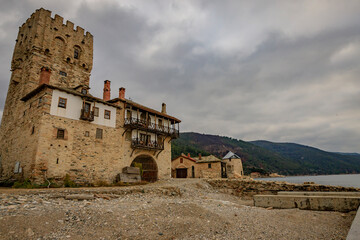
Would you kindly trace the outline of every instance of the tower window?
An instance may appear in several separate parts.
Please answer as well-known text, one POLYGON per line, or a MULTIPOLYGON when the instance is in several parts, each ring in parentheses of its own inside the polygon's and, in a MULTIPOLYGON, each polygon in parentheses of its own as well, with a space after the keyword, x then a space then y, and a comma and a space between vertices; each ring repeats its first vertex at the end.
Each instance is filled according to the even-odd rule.
POLYGON ((89 131, 85 131, 85 137, 89 137, 90 134, 89 131))
POLYGON ((183 163, 183 158, 180 158, 180 163, 183 163))
POLYGON ((96 139, 102 139, 103 137, 103 129, 97 128, 96 131, 96 139))
POLYGON ((63 98, 59 97, 58 107, 65 108, 66 108, 67 103, 67 99, 65 98, 63 98))
POLYGON ((80 53, 79 49, 74 49, 74 57, 75 59, 79 59, 80 53))
POLYGON ((64 139, 65 137, 65 130, 63 129, 57 129, 57 139, 64 139))
POLYGON ((58 73, 62 76, 66 77, 67 75, 67 73, 63 71, 61 71, 58 73))

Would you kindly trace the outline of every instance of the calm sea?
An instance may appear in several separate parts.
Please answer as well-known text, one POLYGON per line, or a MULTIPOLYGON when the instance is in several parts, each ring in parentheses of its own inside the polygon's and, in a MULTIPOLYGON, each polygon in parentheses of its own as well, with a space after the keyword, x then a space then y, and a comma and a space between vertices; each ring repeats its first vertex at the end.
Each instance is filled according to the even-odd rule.
POLYGON ((353 187, 360 188, 360 174, 346 174, 342 175, 330 175, 308 176, 298 176, 279 178, 257 178, 257 180, 274 181, 284 181, 292 183, 314 182, 317 184, 328 185, 338 186, 349 187, 353 187))

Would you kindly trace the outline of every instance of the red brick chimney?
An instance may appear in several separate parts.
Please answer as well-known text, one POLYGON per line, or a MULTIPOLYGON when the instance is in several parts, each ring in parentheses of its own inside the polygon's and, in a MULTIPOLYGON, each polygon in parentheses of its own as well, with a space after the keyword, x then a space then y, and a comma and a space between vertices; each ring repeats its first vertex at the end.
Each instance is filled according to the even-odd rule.
POLYGON ((120 88, 119 89, 119 98, 123 100, 125 100, 125 89, 126 88, 122 87, 120 88))
POLYGON ((199 160, 201 160, 201 153, 199 153, 199 160))
POLYGON ((105 80, 104 83, 103 96, 103 100, 105 101, 109 101, 110 99, 110 90, 111 92, 110 86, 110 82, 109 80, 105 80))
POLYGON ((162 109, 161 113, 167 114, 166 113, 166 104, 164 103, 162 103, 162 109))
POLYGON ((49 84, 50 81, 51 71, 49 68, 43 67, 42 66, 40 74, 39 85, 45 84, 49 84))

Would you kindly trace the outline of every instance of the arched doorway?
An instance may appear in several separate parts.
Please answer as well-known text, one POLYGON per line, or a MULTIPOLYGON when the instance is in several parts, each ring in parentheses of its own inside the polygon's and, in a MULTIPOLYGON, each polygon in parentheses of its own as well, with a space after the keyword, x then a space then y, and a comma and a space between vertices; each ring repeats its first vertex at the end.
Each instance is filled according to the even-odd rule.
POLYGON ((152 157, 145 155, 141 155, 137 157, 136 157, 131 164, 132 167, 139 167, 141 171, 141 179, 144 180, 142 181, 153 182, 157 181, 158 171, 157 165, 155 161, 152 157))

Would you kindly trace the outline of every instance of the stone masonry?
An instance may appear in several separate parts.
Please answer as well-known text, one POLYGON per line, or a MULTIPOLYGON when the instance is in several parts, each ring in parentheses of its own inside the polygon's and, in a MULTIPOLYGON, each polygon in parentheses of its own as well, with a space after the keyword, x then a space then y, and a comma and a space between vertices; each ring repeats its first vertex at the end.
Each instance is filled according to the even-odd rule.
POLYGON ((89 84, 93 61, 93 36, 80 27, 74 28, 74 23, 67 21, 64 25, 63 18, 57 15, 52 19, 50 11, 41 8, 35 11, 27 21, 20 27, 14 50, 11 66, 12 73, 0 128, 0 179, 30 179, 37 182, 43 182, 49 179, 62 180, 68 174, 73 181, 84 184, 100 181, 114 182, 117 174, 122 173, 123 167, 129 167, 136 162, 151 180, 171 177, 171 140, 179 135, 175 127, 181 121, 166 114, 166 107, 164 103, 165 111, 157 111, 125 99, 125 88, 120 89, 118 98, 110 99, 110 81, 105 81, 104 99, 93 97, 89 92, 89 84), (138 112, 130 121, 126 122, 125 111, 138 112), (140 116, 146 116, 146 120, 140 120, 140 116))

